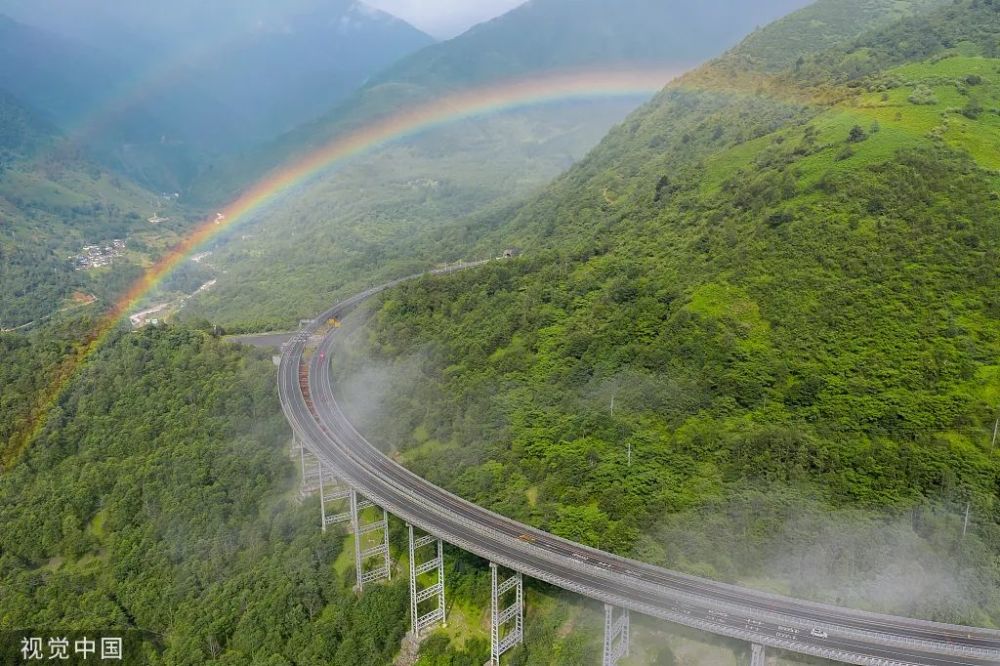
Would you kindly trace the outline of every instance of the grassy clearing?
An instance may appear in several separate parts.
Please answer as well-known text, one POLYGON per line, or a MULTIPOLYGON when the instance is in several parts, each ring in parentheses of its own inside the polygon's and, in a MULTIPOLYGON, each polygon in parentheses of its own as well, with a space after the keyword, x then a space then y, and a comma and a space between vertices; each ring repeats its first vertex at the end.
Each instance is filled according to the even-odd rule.
MULTIPOLYGON (((968 153, 981 167, 1000 170, 1000 60, 980 57, 954 56, 901 66, 887 71, 872 85, 873 89, 817 115, 810 124, 816 131, 816 151, 795 161, 799 184, 806 190, 828 173, 846 173, 890 160, 899 150, 924 145, 931 139, 968 153), (982 107, 973 119, 963 114, 973 99, 982 107), (856 125, 867 135, 862 141, 851 142, 848 136, 856 125), (913 103, 924 98, 929 103, 913 103)), ((802 133, 798 128, 787 128, 740 144, 712 156, 706 162, 702 192, 718 192, 725 182, 740 171, 752 171, 757 160, 768 151, 789 151, 798 144, 802 133)))

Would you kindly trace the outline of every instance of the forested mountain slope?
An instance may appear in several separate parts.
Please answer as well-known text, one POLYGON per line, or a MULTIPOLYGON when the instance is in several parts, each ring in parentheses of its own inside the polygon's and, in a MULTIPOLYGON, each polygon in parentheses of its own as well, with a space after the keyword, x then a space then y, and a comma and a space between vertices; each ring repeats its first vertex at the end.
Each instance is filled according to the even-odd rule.
MULTIPOLYGON (((212 259, 226 271, 215 290, 195 302, 191 314, 241 328, 282 327, 323 308, 330 300, 381 276, 396 276, 461 256, 467 247, 444 251, 425 232, 485 210, 499 210, 520 202, 588 152, 610 128, 647 97, 606 98, 602 93, 615 87, 615 70, 659 70, 678 72, 724 50, 761 20, 802 4, 802 0, 714 0, 710 3, 591 0, 535 0, 458 38, 424 49, 372 80, 353 97, 316 122, 303 126, 262 149, 216 164, 200 182, 203 200, 237 190, 269 170, 284 167, 333 139, 370 127, 389 115, 411 112, 425 103, 459 92, 477 91, 486 100, 497 87, 496 112, 460 121, 463 103, 455 103, 455 119, 351 161, 312 181, 259 217, 262 222, 242 231, 212 259), (542 104, 544 90, 532 97, 503 92, 511 80, 540 80, 569 70, 595 98, 542 104), (507 102, 527 104, 526 108, 503 110, 507 102)), ((656 87, 672 78, 668 72, 655 79, 656 87)), ((557 99, 562 89, 552 82, 557 99)))
POLYGON ((894 2, 883 0, 848 0, 844 2, 820 1, 756 31, 746 39, 729 55, 751 63, 755 70, 777 72, 794 65, 798 58, 837 47, 842 44, 845 36, 857 36, 933 8, 944 6, 950 0, 908 0, 904 2, 894 2))
MULTIPOLYGON (((964 0, 923 11, 837 45, 766 42, 756 35, 735 51, 678 81, 620 126, 588 157, 496 232, 525 252, 521 259, 449 278, 412 284, 385 295, 339 358, 342 393, 362 396, 356 413, 377 440, 399 450, 412 468, 471 499, 576 540, 720 579, 745 581, 807 597, 950 621, 1000 625, 1000 504, 1000 457, 989 441, 1000 410, 1000 144, 1000 5, 982 0, 964 0), (972 517, 963 537, 963 513, 972 517)), ((810 11, 845 11, 873 3, 821 2, 810 11)), ((764 33, 793 35, 781 21, 764 33)))
POLYGON ((142 272, 140 266, 174 240, 188 222, 173 212, 173 204, 122 177, 108 172, 79 152, 43 115, 0 89, 0 286, 0 329, 12 329, 46 317, 63 308, 70 308, 98 299, 105 305, 142 272), (88 244, 108 248, 116 238, 127 243, 112 263, 86 270, 76 270, 80 265, 75 259, 88 244), (167 220, 163 224, 151 225, 147 219, 157 211, 167 220))
MULTIPOLYGON (((126 634, 137 651, 127 657, 134 664, 330 663, 382 665, 393 659, 406 625, 406 584, 374 588, 358 599, 351 591, 353 571, 332 567, 344 543, 318 530, 314 504, 299 504, 293 465, 286 455, 287 427, 277 403, 269 354, 252 354, 200 332, 151 328, 138 333, 118 332, 71 385, 46 428, 19 462, 0 476, 0 632, 79 632, 143 630, 126 634)), ((31 371, 35 359, 52 359, 53 349, 76 341, 72 331, 47 331, 46 338, 0 336, 5 362, 0 374, 5 388, 0 404, 7 426, 7 387, 25 388, 11 373, 31 371)), ((0 646, 0 662, 19 663, 21 642, 14 637, 0 646)))
POLYGON ((45 139, 53 133, 53 129, 49 123, 28 109, 6 90, 0 90, 0 152, 0 163, 7 164, 18 158, 34 153, 45 139))

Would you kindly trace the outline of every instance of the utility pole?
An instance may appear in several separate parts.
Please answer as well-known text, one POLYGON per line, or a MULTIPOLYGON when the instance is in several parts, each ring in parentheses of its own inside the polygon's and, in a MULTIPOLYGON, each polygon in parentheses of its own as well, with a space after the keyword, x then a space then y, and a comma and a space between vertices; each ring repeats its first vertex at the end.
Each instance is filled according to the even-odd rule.
MULTIPOLYGON (((612 396, 610 406, 610 415, 613 419, 614 413, 615 403, 617 392, 617 388, 612 396)), ((632 454, 631 447, 631 442, 629 439, 627 442, 627 466, 630 467, 632 454)))
MULTIPOLYGON (((964 515, 962 537, 963 541, 967 534, 970 514, 971 501, 967 501, 967 503, 964 515)), ((1000 430, 1000 417, 995 422, 990 448, 991 454, 994 449, 997 441, 998 433, 1000 430)))
MULTIPOLYGON (((963 541, 967 534, 970 514, 971 501, 967 501, 967 503, 964 515, 962 537, 963 541)), ((1000 417, 995 422, 990 448, 991 454, 994 449, 997 441, 998 433, 1000 430, 1000 417)))

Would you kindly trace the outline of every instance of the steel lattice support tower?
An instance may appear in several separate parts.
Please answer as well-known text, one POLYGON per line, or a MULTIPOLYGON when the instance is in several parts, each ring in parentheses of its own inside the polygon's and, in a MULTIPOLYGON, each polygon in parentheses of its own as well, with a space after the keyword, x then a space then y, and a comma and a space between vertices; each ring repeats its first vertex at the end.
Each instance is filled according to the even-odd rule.
POLYGON ((421 632, 439 622, 446 627, 446 617, 444 575, 443 541, 431 535, 426 535, 415 539, 413 525, 408 525, 411 615, 412 621, 412 636, 419 640, 421 632), (431 559, 417 564, 417 554, 436 542, 436 555, 431 559), (420 588, 418 577, 436 570, 436 583, 422 589, 420 588), (436 598, 437 603, 434 609, 421 616, 419 610, 421 603, 436 598))
POLYGON ((295 446, 299 451, 301 470, 301 480, 300 495, 303 499, 318 491, 320 486, 321 465, 319 459, 302 443, 295 438, 295 446))
POLYGON ((350 506, 351 489, 337 478, 331 469, 319 462, 319 490, 321 514, 321 526, 324 533, 329 526, 348 522, 352 520, 352 514, 350 506))
POLYGON ((358 494, 352 487, 349 492, 351 519, 354 535, 357 587, 360 592, 365 583, 386 579, 391 581, 391 568, 389 548, 388 515, 386 509, 381 509, 381 519, 366 523, 362 522, 362 517, 367 509, 375 507, 374 503, 364 498, 359 499, 358 494), (382 561, 373 570, 366 570, 366 563, 376 558, 382 561), (370 535, 379 535, 379 540, 373 543, 370 535))
POLYGON ((752 645, 751 662, 751 666, 765 666, 766 660, 765 651, 765 647, 762 645, 754 643, 752 645))
POLYGON ((500 666, 500 657, 505 653, 523 641, 523 578, 521 572, 516 572, 509 578, 501 582, 498 579, 498 566, 494 563, 490 563, 492 580, 491 619, 491 666, 500 666), (512 591, 514 599, 511 605, 501 608, 501 603, 512 591))
POLYGON ((609 604, 605 604, 605 620, 603 666, 616 666, 619 660, 630 655, 630 617, 628 609, 620 609, 620 613, 616 613, 617 608, 609 604))

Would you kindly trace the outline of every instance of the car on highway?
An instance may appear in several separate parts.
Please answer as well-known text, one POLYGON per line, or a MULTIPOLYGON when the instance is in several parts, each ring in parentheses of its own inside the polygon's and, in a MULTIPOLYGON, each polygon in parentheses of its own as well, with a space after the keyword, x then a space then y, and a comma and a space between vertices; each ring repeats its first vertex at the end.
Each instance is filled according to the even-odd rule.
POLYGON ((825 639, 829 637, 827 632, 821 629, 814 627, 810 633, 812 637, 818 638, 825 639))

